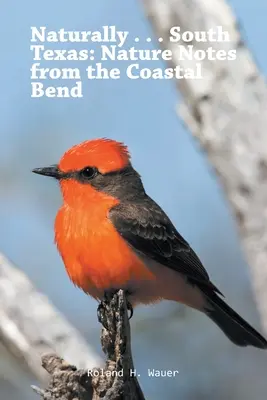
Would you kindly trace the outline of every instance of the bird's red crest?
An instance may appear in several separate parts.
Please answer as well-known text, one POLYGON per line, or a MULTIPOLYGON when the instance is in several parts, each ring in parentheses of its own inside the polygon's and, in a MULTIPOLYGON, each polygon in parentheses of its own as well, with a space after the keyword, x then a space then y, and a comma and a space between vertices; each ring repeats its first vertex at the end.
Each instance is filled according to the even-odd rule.
POLYGON ((130 161, 130 156, 127 148, 123 143, 104 138, 104 139, 89 140, 74 146, 65 153, 61 159, 59 165, 60 170, 65 172, 72 170, 78 170, 88 166, 96 167, 102 173, 106 173, 118 170, 127 166, 130 161))

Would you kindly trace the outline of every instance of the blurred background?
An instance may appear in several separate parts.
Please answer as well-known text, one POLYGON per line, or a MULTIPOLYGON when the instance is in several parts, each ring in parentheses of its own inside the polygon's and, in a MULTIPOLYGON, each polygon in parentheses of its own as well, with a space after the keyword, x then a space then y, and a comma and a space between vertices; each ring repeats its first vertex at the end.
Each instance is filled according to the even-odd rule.
MULTIPOLYGON (((53 225, 56 212, 61 203, 60 193, 56 182, 33 175, 30 169, 56 163, 67 148, 84 140, 99 137, 107 137, 126 142, 130 149, 134 166, 141 174, 147 191, 166 211, 182 234, 196 250, 216 284, 226 296, 229 303, 260 331, 259 318, 253 298, 248 268, 242 256, 234 222, 221 190, 203 154, 176 114, 175 107, 179 99, 174 83, 166 80, 130 80, 124 77, 118 80, 83 81, 83 99, 31 99, 30 70, 32 62, 30 47, 31 26, 47 26, 47 30, 99 30, 102 25, 116 25, 117 29, 130 31, 130 36, 143 38, 154 37, 141 3, 136 0, 118 0, 111 2, 106 0, 69 2, 48 0, 40 5, 31 0, 21 3, 12 1, 2 4, 2 21, 1 28, 2 56, 0 80, 1 84, 0 151, 0 219, 1 223, 0 250, 29 276, 37 288, 47 295, 52 302, 80 331, 100 355, 99 326, 96 316, 96 303, 72 285, 67 276, 53 241, 53 225)), ((267 358, 265 353, 252 348, 244 349, 236 347, 205 317, 190 309, 166 302, 155 306, 138 308, 131 322, 134 363, 140 376, 139 380, 147 399, 159 400, 164 396, 169 399, 197 400, 208 399, 262 400, 266 398, 267 386, 266 374, 267 358), (147 373, 148 368, 179 370, 179 375, 174 378, 150 378, 147 373)), ((243 37, 252 51, 262 72, 267 73, 267 57, 262 44, 267 37, 267 4, 265 0, 256 0, 252 3, 241 0, 232 0, 230 3, 242 26, 243 37)), ((0 346, 0 399, 27 400, 37 398, 29 387, 33 380, 4 348, 0 346)), ((54 48, 80 48, 76 46, 59 44, 54 48)), ((152 40, 145 48, 157 48, 157 42, 152 40)), ((107 66, 122 67, 118 62, 107 62, 107 66)), ((46 62, 47 66, 59 66, 54 63, 46 62)), ((154 67, 162 66, 160 62, 154 62, 154 67)), ((127 46, 135 45, 128 40, 127 46)), ((143 47, 142 43, 135 46, 143 47)))

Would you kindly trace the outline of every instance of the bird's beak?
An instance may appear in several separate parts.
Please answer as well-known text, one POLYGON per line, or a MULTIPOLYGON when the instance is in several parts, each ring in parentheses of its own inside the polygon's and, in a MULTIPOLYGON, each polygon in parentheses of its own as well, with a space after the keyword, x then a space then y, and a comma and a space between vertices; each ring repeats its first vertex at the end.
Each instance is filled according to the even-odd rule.
POLYGON ((40 168, 36 168, 32 170, 32 172, 38 174, 55 178, 55 179, 59 179, 61 178, 63 174, 62 173, 59 169, 57 165, 53 165, 49 167, 40 168))

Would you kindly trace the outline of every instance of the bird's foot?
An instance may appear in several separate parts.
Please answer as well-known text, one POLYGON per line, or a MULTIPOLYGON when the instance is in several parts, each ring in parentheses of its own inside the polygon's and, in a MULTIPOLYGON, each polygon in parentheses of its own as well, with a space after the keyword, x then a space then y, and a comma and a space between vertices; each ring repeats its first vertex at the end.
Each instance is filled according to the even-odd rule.
POLYGON ((129 321, 132 318, 133 314, 133 307, 130 301, 129 302, 129 298, 128 298, 131 294, 127 289, 125 292, 126 301, 127 311, 129 311, 129 321))
POLYGON ((108 330, 107 323, 107 318, 105 317, 105 313, 107 309, 107 307, 111 299, 116 292, 116 290, 115 289, 111 289, 109 290, 104 292, 104 295, 101 301, 98 306, 97 310, 97 314, 98 320, 102 325, 104 328, 108 330))
POLYGON ((129 311, 129 320, 132 318, 133 314, 133 307, 129 300, 126 298, 127 311, 129 311))
MULTIPOLYGON (((103 325, 106 330, 107 328, 106 323, 105 312, 107 308, 107 304, 110 300, 110 299, 114 294, 117 291, 115 290, 111 290, 113 291, 105 292, 104 297, 99 304, 97 309, 97 313, 98 321, 103 325)), ((126 301, 127 311, 129 311, 129 317, 128 315, 129 320, 132 318, 133 314, 133 307, 131 303, 128 298, 128 297, 130 293, 127 290, 125 293, 126 297, 126 301)))
POLYGON ((104 300, 102 300, 99 304, 97 309, 97 313, 98 321, 102 324, 105 329, 107 329, 106 323, 105 312, 106 308, 106 304, 104 300))

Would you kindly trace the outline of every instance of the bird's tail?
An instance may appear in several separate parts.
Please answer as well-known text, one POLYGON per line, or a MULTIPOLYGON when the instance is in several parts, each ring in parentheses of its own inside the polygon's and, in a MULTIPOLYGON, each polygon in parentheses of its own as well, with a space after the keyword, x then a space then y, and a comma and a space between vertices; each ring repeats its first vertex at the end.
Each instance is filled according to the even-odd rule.
POLYGON ((221 329, 230 340, 234 343, 239 346, 252 346, 263 349, 267 347, 267 341, 251 326, 230 307, 215 293, 206 294, 208 302, 208 308, 206 309, 206 313, 221 329))

